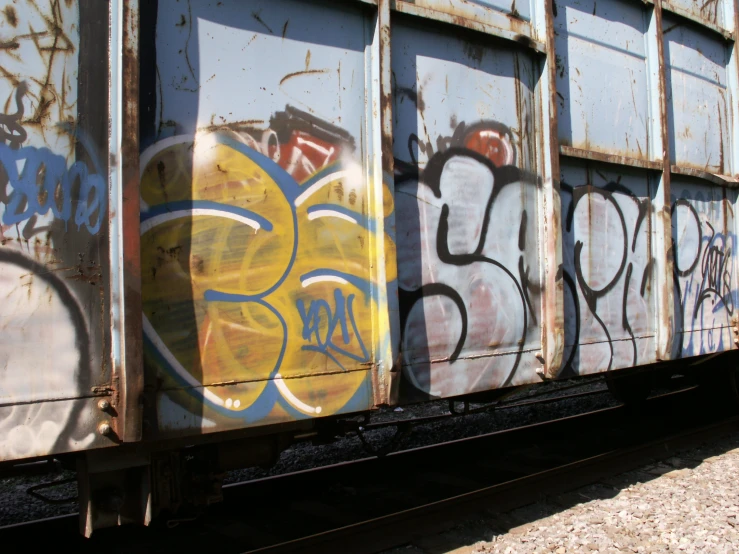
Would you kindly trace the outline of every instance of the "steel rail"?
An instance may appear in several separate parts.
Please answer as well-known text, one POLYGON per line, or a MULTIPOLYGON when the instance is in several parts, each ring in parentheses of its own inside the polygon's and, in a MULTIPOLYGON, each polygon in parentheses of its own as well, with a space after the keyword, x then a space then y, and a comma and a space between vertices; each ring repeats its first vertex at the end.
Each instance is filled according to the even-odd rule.
POLYGON ((542 495, 571 490, 603 477, 631 469, 711 438, 739 428, 739 417, 723 417, 695 402, 694 387, 653 397, 646 402, 642 415, 622 405, 497 432, 399 452, 381 458, 375 457, 224 486, 225 501, 198 520, 170 520, 181 525, 176 529, 130 527, 96 532, 90 541, 78 537, 76 516, 72 515, 0 528, 3 544, 39 544, 44 537, 55 544, 63 542, 82 552, 98 552, 104 545, 106 552, 165 552, 204 548, 217 542, 221 552, 281 553, 286 552, 374 552, 409 542, 417 534, 432 534, 482 508, 503 511, 531 502, 542 495), (335 483, 349 488, 365 486, 344 515, 342 505, 331 506, 333 499, 327 490, 335 483), (446 469, 450 472, 441 478, 442 485, 435 490, 425 479, 446 469), (467 480, 462 489, 442 486, 445 479, 457 479, 467 480), (376 486, 385 487, 374 502, 365 494, 376 486), (386 506, 385 498, 401 498, 386 506), (544 449, 540 458, 536 458, 536 448, 544 449))
POLYGON ((581 487, 613 474, 638 468, 651 460, 667 458, 677 451, 696 446, 705 441, 739 429, 739 415, 728 419, 635 446, 617 449, 541 472, 395 513, 268 547, 245 551, 251 554, 280 554, 294 552, 342 553, 349 551, 358 554, 370 554, 406 543, 419 535, 436 533, 474 512, 495 507, 495 512, 502 512, 526 505, 545 495, 557 494, 581 487))

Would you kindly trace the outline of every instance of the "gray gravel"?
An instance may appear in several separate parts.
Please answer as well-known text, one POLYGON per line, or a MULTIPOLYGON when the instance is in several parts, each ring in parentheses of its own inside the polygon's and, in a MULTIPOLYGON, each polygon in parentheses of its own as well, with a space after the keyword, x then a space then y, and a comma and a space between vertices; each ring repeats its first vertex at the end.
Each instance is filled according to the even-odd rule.
POLYGON ((451 552, 458 554, 489 553, 511 554, 516 553, 586 553, 590 554, 619 553, 683 552, 730 553, 739 551, 739 490, 735 485, 735 477, 739 471, 739 432, 697 449, 689 450, 665 461, 633 471, 503 514, 484 513, 442 534, 419 539, 415 544, 391 550, 385 554, 417 554, 451 552))

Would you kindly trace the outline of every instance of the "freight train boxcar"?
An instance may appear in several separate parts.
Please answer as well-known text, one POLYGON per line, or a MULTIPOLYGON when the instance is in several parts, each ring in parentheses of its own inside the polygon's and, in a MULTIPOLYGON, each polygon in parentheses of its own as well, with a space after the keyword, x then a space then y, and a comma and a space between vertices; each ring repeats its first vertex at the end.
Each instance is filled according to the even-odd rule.
POLYGON ((218 497, 218 475, 229 467, 267 461, 297 436, 380 406, 473 395, 553 379, 691 359, 736 349, 736 210, 739 155, 737 0, 443 0, 109 0, 2 0, 0 9, 0 461, 9 464, 56 456, 77 465, 84 531, 123 521, 148 521, 156 510, 180 505, 188 460, 201 459, 206 484, 195 496, 204 501, 218 497))

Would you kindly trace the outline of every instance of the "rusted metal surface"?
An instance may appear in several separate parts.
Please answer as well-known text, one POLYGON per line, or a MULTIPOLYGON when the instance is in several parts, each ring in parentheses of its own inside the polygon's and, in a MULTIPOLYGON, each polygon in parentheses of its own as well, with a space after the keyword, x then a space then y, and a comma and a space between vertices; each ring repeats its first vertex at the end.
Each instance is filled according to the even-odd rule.
MULTIPOLYGON (((702 31, 692 23, 672 17, 663 23, 662 4, 658 1, 634 14, 632 28, 643 31, 646 50, 637 52, 646 62, 644 78, 623 80, 637 86, 634 93, 642 96, 647 104, 632 98, 632 105, 649 107, 635 111, 647 142, 637 155, 624 155, 624 144, 603 148, 603 140, 593 140, 590 130, 582 147, 573 148, 578 135, 571 131, 582 123, 581 105, 572 111, 573 100, 561 86, 557 92, 565 109, 560 111, 560 142, 573 141, 560 147, 561 155, 584 160, 570 163, 562 178, 570 187, 572 200, 563 202, 565 274, 569 290, 565 309, 568 347, 564 374, 613 369, 661 360, 731 349, 728 330, 737 292, 733 258, 735 192, 725 190, 729 180, 719 174, 730 173, 727 137, 737 124, 728 122, 725 99, 731 97, 732 69, 721 38, 702 31), (675 174, 700 177, 701 181, 680 179, 675 191, 675 174), (701 140, 692 140, 686 129, 699 128, 701 140), (702 203, 711 198, 719 202, 712 208, 702 203), (709 322, 705 301, 714 308, 709 322), (597 228, 587 222, 599 221, 597 228)), ((560 82, 581 86, 580 82, 599 82, 605 71, 573 63, 570 33, 576 42, 582 39, 576 28, 582 18, 599 17, 601 3, 588 9, 580 2, 573 2, 572 14, 566 16, 566 33, 559 33, 557 56, 561 64, 560 82), (568 54, 566 61, 559 52, 564 48, 568 54)), ((608 110, 609 97, 620 101, 618 84, 602 98, 594 94, 586 99, 599 115, 608 110)), ((614 26, 624 22, 623 14, 612 18, 606 13, 597 25, 614 26)), ((610 42, 619 36, 618 29, 608 34, 610 42)))
POLYGON ((122 237, 122 257, 118 261, 123 267, 123 311, 124 315, 122 359, 117 368, 119 377, 121 401, 119 405, 120 413, 116 419, 118 435, 126 442, 140 441, 142 437, 144 376, 142 347, 140 238, 138 197, 139 189, 139 22, 138 0, 129 0, 122 5, 121 24, 122 29, 121 104, 121 141, 119 165, 122 182, 120 213, 122 237))
POLYGON ((699 2, 692 0, 671 0, 661 2, 661 7, 663 11, 667 11, 693 21, 699 24, 704 28, 709 29, 727 39, 732 39, 731 27, 732 23, 726 19, 726 12, 723 8, 724 1, 720 0, 712 0, 705 2, 699 2))
POLYGON ((662 172, 653 182, 656 189, 653 204, 654 211, 653 222, 655 232, 653 240, 654 256, 655 293, 657 308, 656 318, 657 352, 656 358, 664 361, 673 357, 676 326, 675 293, 674 288, 674 244, 670 213, 671 201, 671 176, 669 171, 671 160, 669 145, 667 74, 665 63, 664 40, 661 0, 655 0, 649 31, 649 38, 651 85, 657 89, 651 96, 652 105, 656 103, 659 111, 658 125, 653 122, 653 136, 658 134, 659 140, 653 145, 652 154, 655 158, 662 154, 662 172), (657 56, 656 65, 652 60, 655 49, 657 56))
POLYGON ((0 460, 150 439, 172 440, 364 411, 379 405, 458 395, 728 349, 737 285, 733 258, 739 137, 737 51, 728 39, 737 27, 736 0, 699 9, 692 3, 544 0, 519 5, 502 0, 305 2, 295 0, 134 2, 28 0, 0 13, 0 99, 4 99, 0 151, 5 181, 0 189, 0 286, 10 299, 1 321, 10 330, 0 345, 0 362, 43 369, 40 356, 53 357, 63 368, 0 379, 0 460), (146 425, 142 405, 145 378, 148 387, 146 425), (111 44, 108 57, 98 44, 111 44))
POLYGON ((732 178, 707 172, 702 170, 688 167, 683 167, 676 165, 670 166, 670 171, 674 174, 695 177, 712 183, 719 186, 726 187, 735 187, 739 186, 739 181, 736 177, 732 178))
POLYGON ((107 124, 108 116, 105 48, 99 46, 107 44, 107 8, 104 4, 82 0, 8 2, 0 16, 0 33, 4 47, 0 51, 0 175, 0 294, 4 301, 0 316, 0 366, 7 369, 0 374, 0 462, 115 444, 97 432, 98 425, 108 417, 97 408, 98 394, 108 398, 117 391, 111 379, 108 281, 107 124))
POLYGON ((662 161, 652 161, 629 157, 616 154, 611 154, 590 150, 575 148, 566 145, 562 145, 558 148, 561 155, 574 158, 578 158, 631 167, 656 170, 661 170, 663 166, 662 161))
MULTIPOLYGON (((739 102, 739 43, 736 39, 739 35, 739 0, 733 0, 733 28, 734 38, 732 52, 729 63, 728 74, 730 106, 736 106, 739 102)), ((731 109, 731 150, 730 155, 732 159, 732 164, 734 169, 733 174, 735 180, 739 178, 739 110, 731 109)))
POLYGON ((540 164, 542 174, 545 178, 540 201, 541 205, 540 246, 543 263, 544 300, 542 318, 542 350, 540 375, 545 378, 555 378, 562 366, 565 341, 564 314, 564 285, 562 267, 562 249, 559 146, 557 132, 558 99, 556 91, 556 59, 554 53, 555 36, 553 30, 553 2, 549 0, 537 2, 534 6, 534 26, 537 36, 546 38, 546 54, 545 71, 540 82, 541 95, 539 123, 541 131, 537 135, 543 155, 540 164))
POLYGON ((646 20, 643 14, 644 8, 641 4, 612 0, 597 2, 590 0, 555 0, 556 10, 554 21, 557 73, 557 90, 559 94, 559 139, 560 145, 607 154, 649 161, 649 112, 645 42, 646 20))
POLYGON ((701 30, 696 24, 684 23, 673 16, 664 18, 666 87, 669 109, 670 157, 673 164, 721 175, 731 175, 733 171, 730 150, 731 109, 728 102, 729 97, 727 68, 730 53, 725 41, 701 30))
MULTIPOLYGON (((519 6, 493 1, 378 1, 376 9, 360 10, 351 5, 258 4, 238 27, 227 27, 242 9, 232 2, 157 8, 155 76, 147 94, 156 98, 142 142, 144 330, 152 368, 157 366, 159 435, 210 432, 361 409, 373 405, 464 394, 553 377, 647 364, 672 357, 675 322, 670 169, 675 162, 668 144, 681 144, 668 121, 690 115, 692 108, 674 102, 668 86, 661 4, 562 0, 519 6), (172 228, 152 206, 210 198, 212 176, 221 173, 229 187, 246 186, 226 148, 232 148, 236 140, 243 166, 278 172, 260 154, 289 174, 266 196, 285 194, 288 181, 302 190, 332 163, 346 163, 353 148, 367 180, 361 184, 372 231, 357 242, 368 247, 368 326, 352 329, 352 317, 333 313, 330 300, 304 297, 306 285, 280 284, 291 299, 300 298, 303 312, 268 287, 248 292, 248 281, 226 287, 198 276, 220 271, 196 247, 193 231, 172 228), (227 302, 256 303, 285 320, 285 357, 270 365, 265 331, 225 313, 227 302), (179 266, 201 288, 189 301, 195 315, 185 320, 194 333, 181 341, 163 313, 163 295, 179 266), (333 322, 346 321, 349 342, 359 337, 373 354, 361 359, 343 359, 333 322), (359 395, 362 400, 339 407, 316 402, 329 391, 359 395), (305 148, 288 142, 298 135, 305 145, 343 154, 317 164, 305 148), (239 333, 265 345, 260 357, 240 347, 239 333), (310 319, 308 305, 327 304, 326 318, 310 319), (232 62, 234 46, 215 46, 227 36, 245 52, 232 62), (236 101, 228 88, 234 83, 249 101, 236 101), (276 51, 285 62, 279 68, 267 61, 276 51), (337 16, 345 22, 339 32, 329 25, 337 16), (365 368, 368 381, 350 384, 365 368), (344 80, 347 72, 362 76, 359 82, 344 80), (330 56, 321 51, 326 42, 335 48, 330 56), (320 352, 309 359, 297 349, 320 352)), ((346 256, 301 239, 327 267, 346 267, 346 256)), ((271 272, 247 247, 241 273, 271 272)), ((284 218, 275 208, 250 202, 249 209, 271 222, 284 218)), ((342 245, 349 230, 333 226, 329 233, 342 245)), ((344 204, 329 191, 327 211, 344 204)), ((237 205, 239 196, 216 201, 237 205)))
POLYGON ((516 7, 515 1, 510 5, 513 9, 506 12, 465 0, 460 0, 456 2, 446 2, 442 0, 416 0, 412 1, 394 0, 394 10, 403 13, 466 28, 474 31, 478 31, 518 43, 526 47, 542 53, 546 51, 544 40, 534 38, 530 22, 522 18, 516 7))
POLYGON ((377 379, 383 382, 383 386, 375 395, 375 404, 396 404, 398 400, 401 375, 397 362, 399 353, 398 334, 400 316, 398 302, 397 279, 388 280, 387 275, 397 276, 396 234, 394 202, 395 195, 394 174, 392 100, 393 91, 392 77, 391 18, 390 0, 380 0, 377 21, 379 33, 378 55, 379 69, 379 78, 380 130, 372 134, 380 136, 381 171, 375 170, 376 174, 382 174, 382 187, 375 192, 378 196, 374 205, 383 206, 383 212, 377 221, 382 223, 383 231, 376 236, 387 236, 386 244, 393 247, 379 249, 377 282, 384 283, 384 297, 386 301, 380 304, 388 308, 378 311, 378 329, 390 329, 390 339, 383 349, 377 368, 377 379))

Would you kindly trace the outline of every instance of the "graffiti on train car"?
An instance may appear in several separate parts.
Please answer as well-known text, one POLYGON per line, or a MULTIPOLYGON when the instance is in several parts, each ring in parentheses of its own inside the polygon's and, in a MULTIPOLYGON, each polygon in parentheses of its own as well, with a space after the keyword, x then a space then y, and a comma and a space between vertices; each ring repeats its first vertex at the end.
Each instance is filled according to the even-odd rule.
POLYGON ((98 346, 94 345, 90 322, 103 308, 94 304, 102 301, 102 269, 95 259, 97 238, 107 210, 107 184, 97 151, 77 125, 77 88, 80 21, 78 1, 11 2, 0 14, 3 47, 0 51, 0 112, 0 293, 3 299, 0 321, 3 337, 0 348, 0 414, 0 460, 44 455, 87 447, 95 441, 94 429, 78 426, 83 417, 81 395, 88 398, 98 346), (74 159, 78 143, 89 162, 74 159))
POLYGON ((84 226, 92 234, 96 234, 100 229, 106 209, 107 195, 107 185, 94 151, 83 137, 79 136, 68 124, 59 124, 60 132, 68 132, 86 147, 95 167, 94 171, 90 171, 86 163, 78 160, 68 167, 66 157, 55 153, 46 147, 20 146, 27 134, 19 122, 24 112, 23 99, 27 86, 22 82, 17 88, 15 96, 16 112, 0 120, 0 124, 8 129, 0 139, 0 170, 2 174, 2 186, 0 190, 0 203, 4 204, 2 224, 13 225, 23 222, 29 222, 24 226, 23 237, 28 238, 41 230, 34 228, 38 216, 45 216, 51 211, 54 219, 67 223, 73 221, 77 228, 84 226))
POLYGON ((648 253, 649 211, 650 206, 648 198, 638 196, 631 188, 620 183, 619 176, 614 180, 599 172, 595 174, 603 180, 603 186, 561 184, 563 208, 563 252, 565 259, 563 275, 568 300, 565 316, 568 348, 565 353, 563 372, 576 371, 605 371, 642 362, 650 355, 649 349, 650 343, 639 339, 649 338, 649 310, 653 261, 648 253), (629 352, 620 350, 623 344, 629 344, 629 352), (579 357, 587 357, 587 363, 581 365, 579 357))
POLYGON ((451 137, 438 137, 436 153, 431 143, 421 144, 414 134, 407 141, 412 164, 396 159, 397 220, 401 338, 405 375, 416 390, 435 396, 449 395, 511 384, 520 363, 530 326, 536 324, 538 311, 531 297, 539 294, 536 242, 530 235, 528 209, 534 210, 534 194, 522 207, 522 190, 535 191, 538 180, 516 166, 516 151, 511 131, 499 122, 483 121, 469 125, 460 123, 451 137), (429 160, 421 171, 416 161, 415 148, 427 155, 429 160), (454 364, 461 358, 465 360, 464 371, 454 364))
POLYGON ((716 352, 730 348, 733 339, 730 329, 735 306, 737 291, 734 287, 736 235, 733 231, 734 217, 731 202, 725 196, 718 199, 711 198, 711 193, 686 187, 678 198, 673 198, 672 206, 674 265, 674 280, 676 291, 676 316, 679 326, 675 344, 676 354, 687 356, 716 352))
POLYGON ((266 129, 234 124, 161 140, 142 154, 142 250, 144 329, 149 358, 180 385, 190 389, 193 412, 203 400, 223 415, 253 421, 273 415, 276 407, 294 417, 345 410, 357 394, 367 396, 373 300, 369 245, 375 226, 368 212, 368 188, 361 165, 356 161, 354 138, 343 130, 289 106, 272 117, 266 129), (301 377, 328 377, 322 384, 301 377))
MULTIPOLYGON (((566 347, 562 375, 587 371, 604 371, 656 361, 654 349, 654 300, 651 283, 658 268, 650 253, 650 199, 646 185, 623 185, 621 177, 590 170, 587 174, 602 180, 597 186, 592 183, 574 186, 562 182, 565 303, 566 347), (634 191, 636 186, 642 186, 642 193, 634 191)), ((699 355, 726 349, 731 337, 729 329, 737 292, 732 285, 735 273, 733 257, 735 237, 731 204, 726 198, 709 202, 698 191, 696 199, 688 186, 681 197, 672 199, 676 334, 672 357, 699 355)))

